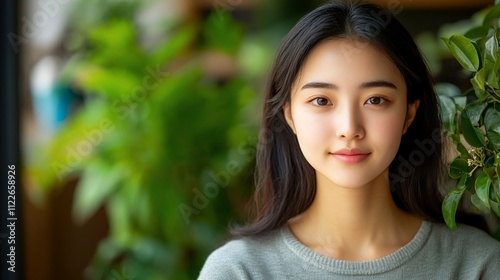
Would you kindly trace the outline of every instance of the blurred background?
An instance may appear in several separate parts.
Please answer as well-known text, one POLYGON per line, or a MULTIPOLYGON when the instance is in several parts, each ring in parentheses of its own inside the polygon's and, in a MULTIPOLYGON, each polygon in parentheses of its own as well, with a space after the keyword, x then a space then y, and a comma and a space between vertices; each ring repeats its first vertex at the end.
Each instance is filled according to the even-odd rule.
MULTIPOLYGON (((18 69, 20 144, 22 167, 22 205, 25 279, 195 279, 209 253, 223 243, 232 224, 240 224, 248 219, 247 207, 253 188, 254 153, 259 131, 260 99, 277 45, 286 33, 299 18, 325 1, 199 0, 26 0, 17 2, 18 33, 7 37, 15 53, 19 52, 18 69)), ((380 0, 374 1, 391 10, 413 35, 426 57, 435 80, 458 92, 470 88, 468 76, 451 56, 439 38, 468 29, 476 23, 482 9, 492 5, 494 1, 442 0, 380 0)))

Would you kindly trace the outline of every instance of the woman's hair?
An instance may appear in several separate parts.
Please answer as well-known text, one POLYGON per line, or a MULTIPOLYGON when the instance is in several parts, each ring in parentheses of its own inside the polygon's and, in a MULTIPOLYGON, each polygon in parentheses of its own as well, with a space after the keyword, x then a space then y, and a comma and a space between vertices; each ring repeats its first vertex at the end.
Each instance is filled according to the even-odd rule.
MULTIPOLYGON (((233 229, 233 235, 237 237, 264 234, 286 224, 289 219, 305 211, 312 204, 316 191, 316 180, 315 171, 309 164, 301 152, 297 139, 285 119, 283 108, 290 100, 292 86, 302 65, 313 48, 323 41, 339 38, 351 39, 360 48, 371 46, 379 49, 392 61, 402 74, 406 83, 408 105, 420 100, 415 119, 402 137, 401 144, 395 158, 389 168, 389 177, 394 202, 402 209, 428 220, 442 222, 441 206, 442 200, 438 187, 439 176, 444 173, 441 126, 437 98, 432 85, 430 75, 418 48, 410 35, 397 19, 387 11, 373 4, 341 1, 322 5, 303 17, 285 37, 278 50, 265 93, 265 102, 256 159, 254 221, 245 227, 233 229)), ((354 50, 346 49, 345 55, 356 55, 354 50)))

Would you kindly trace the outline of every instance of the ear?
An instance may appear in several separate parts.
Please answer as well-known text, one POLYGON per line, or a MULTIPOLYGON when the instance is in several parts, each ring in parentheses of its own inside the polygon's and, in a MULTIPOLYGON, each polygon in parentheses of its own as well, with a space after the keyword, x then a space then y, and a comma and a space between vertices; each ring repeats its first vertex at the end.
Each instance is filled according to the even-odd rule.
POLYGON ((403 130, 403 134, 404 134, 408 131, 407 130, 413 121, 416 115, 418 108, 420 104, 420 99, 419 101, 418 99, 414 101, 414 103, 408 105, 405 123, 403 130))
POLYGON ((288 102, 283 106, 283 110, 285 118, 287 123, 290 127, 294 133, 295 135, 296 133, 295 128, 291 112, 291 109, 290 102, 288 102))

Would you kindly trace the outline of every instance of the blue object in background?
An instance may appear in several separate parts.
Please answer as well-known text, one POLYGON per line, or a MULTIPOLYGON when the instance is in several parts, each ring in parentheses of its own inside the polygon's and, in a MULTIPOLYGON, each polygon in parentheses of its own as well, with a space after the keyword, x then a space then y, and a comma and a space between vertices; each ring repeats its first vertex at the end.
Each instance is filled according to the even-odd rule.
POLYGON ((30 88, 32 96, 34 115, 44 137, 50 137, 56 132, 73 111, 82 101, 82 97, 76 93, 74 89, 69 85, 62 82, 58 79, 59 73, 62 68, 55 57, 48 56, 41 59, 33 68, 30 78, 30 88))

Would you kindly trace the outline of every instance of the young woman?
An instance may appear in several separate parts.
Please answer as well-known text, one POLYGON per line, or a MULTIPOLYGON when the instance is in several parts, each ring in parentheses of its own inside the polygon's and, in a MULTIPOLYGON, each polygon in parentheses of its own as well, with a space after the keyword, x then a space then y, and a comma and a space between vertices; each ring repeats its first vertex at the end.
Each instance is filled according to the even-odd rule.
POLYGON ((481 230, 462 224, 453 232, 443 224, 438 178, 445 173, 443 166, 441 126, 437 100, 424 62, 412 38, 396 19, 385 10, 372 4, 337 2, 319 7, 301 19, 285 38, 278 52, 266 92, 261 134, 257 155, 256 192, 256 217, 253 223, 233 232, 236 238, 211 254, 200 274, 200 279, 334 279, 351 277, 358 279, 500 279, 500 243, 481 230))

